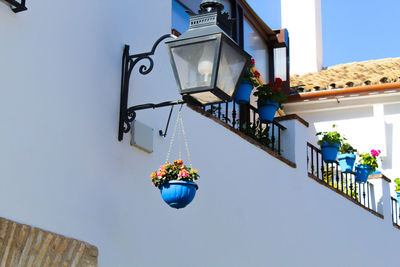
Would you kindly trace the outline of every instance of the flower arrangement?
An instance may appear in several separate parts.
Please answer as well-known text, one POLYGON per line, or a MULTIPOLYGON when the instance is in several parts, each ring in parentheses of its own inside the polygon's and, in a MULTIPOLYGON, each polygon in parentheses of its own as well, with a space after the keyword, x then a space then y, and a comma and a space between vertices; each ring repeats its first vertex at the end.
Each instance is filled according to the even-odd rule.
POLYGON ((282 79, 278 78, 276 78, 274 82, 275 83, 269 82, 270 83, 264 85, 258 86, 253 94, 254 96, 258 97, 258 102, 261 103, 265 103, 268 101, 270 101, 278 103, 280 109, 281 108, 282 108, 281 102, 288 100, 286 96, 282 91, 281 87, 283 83, 282 79))
POLYGON ((400 178, 396 178, 394 181, 396 184, 396 190, 395 188, 396 193, 400 193, 400 178))
POLYGON ((356 149, 349 144, 348 142, 344 142, 345 138, 343 136, 342 141, 342 143, 339 150, 342 154, 346 154, 349 153, 353 154, 358 151, 356 150, 358 149, 356 149))
POLYGON ((372 149, 370 152, 371 153, 365 153, 360 155, 361 159, 360 157, 359 164, 361 164, 366 165, 371 167, 371 173, 375 171, 376 170, 378 166, 377 157, 380 155, 381 151, 372 149))
MULTIPOLYGON (((322 136, 322 139, 318 141, 318 145, 322 145, 326 142, 327 142, 331 145, 337 143, 340 145, 342 144, 344 140, 347 140, 341 136, 339 132, 335 131, 330 132, 326 131, 327 132, 318 132, 317 131, 316 136, 322 136)), ((332 127, 332 128, 336 128, 336 127, 335 123, 332 127)))
POLYGON ((175 160, 173 164, 169 163, 160 166, 158 170, 150 175, 152 182, 154 186, 158 187, 162 184, 168 181, 175 180, 193 182, 198 179, 199 175, 197 170, 188 167, 184 165, 182 160, 181 159, 175 160))
POLYGON ((257 78, 260 77, 260 73, 258 71, 254 71, 254 73, 251 71, 250 70, 253 66, 254 68, 255 60, 253 59, 252 58, 250 64, 249 68, 246 68, 243 76, 242 81, 246 81, 250 82, 253 87, 258 87, 259 85, 257 78))

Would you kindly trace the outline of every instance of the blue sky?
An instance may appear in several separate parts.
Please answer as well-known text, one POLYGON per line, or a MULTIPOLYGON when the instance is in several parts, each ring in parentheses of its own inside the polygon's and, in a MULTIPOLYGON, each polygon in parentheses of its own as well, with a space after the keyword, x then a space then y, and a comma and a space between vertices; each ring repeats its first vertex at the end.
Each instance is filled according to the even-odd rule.
MULTIPOLYGON (((322 6, 323 47, 324 67, 350 62, 393 57, 400 57, 400 0, 321 0, 322 6)), ((280 28, 280 0, 247 0, 260 17, 273 29, 280 28)))

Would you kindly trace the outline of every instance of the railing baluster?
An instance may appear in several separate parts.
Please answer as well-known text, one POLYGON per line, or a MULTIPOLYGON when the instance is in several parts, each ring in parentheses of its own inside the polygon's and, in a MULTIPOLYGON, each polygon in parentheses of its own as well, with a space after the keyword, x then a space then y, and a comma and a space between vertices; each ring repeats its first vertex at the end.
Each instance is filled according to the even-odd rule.
POLYGON ((268 124, 271 128, 272 127, 271 141, 272 143, 272 150, 275 150, 275 125, 272 121, 272 123, 268 124))
POLYGON ((311 172, 314 176, 314 148, 310 147, 311 153, 311 167, 310 165, 311 169, 311 172))
POLYGON ((278 153, 280 156, 281 152, 281 141, 280 137, 281 133, 281 129, 279 127, 278 130, 278 153))
POLYGON ((229 108, 229 104, 230 103, 226 102, 225 109, 225 123, 229 124, 228 123, 228 117, 229 111, 228 113, 229 108))
POLYGON ((366 183, 364 183, 363 188, 363 194, 364 202, 364 206, 366 206, 365 202, 366 200, 366 195, 365 191, 366 191, 365 187, 366 183))
POLYGON ((236 109, 236 105, 235 101, 231 102, 233 103, 232 118, 232 127, 235 128, 236 122, 236 114, 237 116, 236 109))
POLYGON ((335 161, 336 175, 336 187, 338 188, 335 188, 339 191, 340 191, 339 184, 340 184, 339 179, 339 172, 338 167, 336 162, 335 161))
POLYGON ((315 152, 317 160, 317 176, 319 179, 319 155, 318 150, 315 149, 315 152))
POLYGON ((340 173, 341 185, 341 190, 344 194, 344 185, 343 181, 344 177, 343 178, 343 173, 340 173))

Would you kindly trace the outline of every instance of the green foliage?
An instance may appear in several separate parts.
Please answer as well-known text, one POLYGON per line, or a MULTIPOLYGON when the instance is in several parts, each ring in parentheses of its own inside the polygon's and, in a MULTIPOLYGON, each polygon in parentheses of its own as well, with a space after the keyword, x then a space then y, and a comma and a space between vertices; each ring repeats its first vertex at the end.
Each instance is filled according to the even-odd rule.
MULTIPOLYGON (((336 169, 337 168, 330 169, 327 167, 322 170, 321 169, 322 175, 322 180, 327 184, 335 189, 336 189, 353 198, 358 199, 358 185, 357 183, 353 183, 352 180, 351 176, 348 177, 339 173, 342 177, 337 180, 336 179, 336 173, 338 173, 336 169)), ((313 175, 318 176, 318 172, 313 164, 311 164, 311 169, 314 170, 314 171, 313 175)))
MULTIPOLYGON (((336 131, 329 132, 325 131, 327 132, 320 132, 316 133, 316 136, 322 136, 322 139, 318 141, 318 145, 322 145, 325 142, 327 142, 332 145, 332 144, 337 143, 341 146, 341 145, 346 139, 340 135, 340 133, 336 131)), ((336 126, 337 125, 333 125, 332 128, 335 128, 336 126)))
POLYGON ((259 98, 258 99, 257 101, 261 103, 265 103, 269 100, 275 102, 279 104, 279 108, 283 107, 281 103, 287 100, 286 96, 282 91, 280 86, 283 84, 282 80, 276 77, 274 85, 270 82, 267 84, 257 87, 253 95, 259 98))
POLYGON ((249 68, 246 68, 246 69, 243 76, 242 81, 246 81, 251 83, 253 87, 258 87, 259 85, 259 83, 258 83, 255 75, 251 72, 249 68))
MULTIPOLYGON (((345 142, 343 141, 340 147, 340 153, 344 154, 349 153, 353 154, 358 151, 356 150, 358 149, 353 148, 348 142, 345 142)), ((344 140, 345 140, 344 136, 343 139, 344 140)))
POLYGON ((365 153, 360 155, 359 164, 362 164, 370 166, 372 170, 371 169, 371 173, 375 171, 377 169, 378 165, 377 160, 377 156, 374 156, 369 153, 365 153))
POLYGON ((272 141, 270 138, 269 133, 269 125, 267 125, 263 126, 260 120, 258 118, 255 123, 251 123, 250 125, 245 124, 247 123, 242 124, 239 130, 244 133, 248 136, 256 140, 260 143, 265 146, 267 146, 271 145, 272 141))
POLYGON ((398 193, 400 193, 400 178, 397 178, 393 181, 396 183, 396 187, 395 191, 398 193))

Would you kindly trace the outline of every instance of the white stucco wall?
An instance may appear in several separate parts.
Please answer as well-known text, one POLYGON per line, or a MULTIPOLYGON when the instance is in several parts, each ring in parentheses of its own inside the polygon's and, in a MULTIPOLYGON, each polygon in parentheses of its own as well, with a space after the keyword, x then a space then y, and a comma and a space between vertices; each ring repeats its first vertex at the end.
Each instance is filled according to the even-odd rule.
MULTIPOLYGON (((184 119, 194 166, 200 171, 199 191, 193 202, 184 210, 174 210, 164 204, 157 189, 151 185, 149 174, 164 162, 169 139, 154 135, 154 153, 148 154, 129 145, 129 135, 121 142, 117 141, 119 107, 121 58, 124 43, 131 44, 131 53, 147 52, 158 37, 170 31, 170 2, 157 0, 141 1, 61 1, 39 0, 28 2, 28 11, 16 15, 0 2, 0 74, 0 120, 2 125, 0 135, 0 216, 89 242, 99 248, 99 266, 338 266, 344 262, 350 266, 390 266, 396 259, 382 255, 394 255, 399 232, 382 220, 307 177, 306 172, 306 152, 307 130, 297 122, 284 122, 293 132, 286 135, 295 139, 285 153, 292 149, 298 168, 292 168, 212 121, 184 107, 184 119), (369 244, 377 244, 371 253, 369 244)), ((141 78, 135 70, 131 78, 130 105, 179 99, 165 47, 161 44, 154 57, 155 65, 153 72, 141 78)), ((137 119, 157 130, 164 129, 169 109, 139 111, 137 119)))
POLYGON ((281 20, 282 28, 287 28, 289 32, 290 42, 290 71, 291 75, 296 74, 304 74, 310 72, 316 72, 321 71, 323 62, 322 47, 322 35, 321 12, 321 0, 304 0, 300 1, 296 0, 281 0, 281 20))
MULTIPOLYGON (((372 149, 378 149, 382 151, 380 169, 386 176, 392 179, 400 176, 400 167, 397 163, 400 159, 399 143, 396 137, 400 134, 400 96, 395 93, 387 93, 383 95, 375 95, 360 97, 353 97, 341 98, 339 101, 335 99, 286 104, 284 109, 288 113, 296 113, 310 122, 309 135, 315 144, 317 140, 315 136, 315 132, 330 130, 333 124, 337 125, 337 130, 344 134, 350 143, 362 153, 368 152, 372 149)), ((392 185, 393 195, 395 195, 394 190, 394 185, 392 185)))

